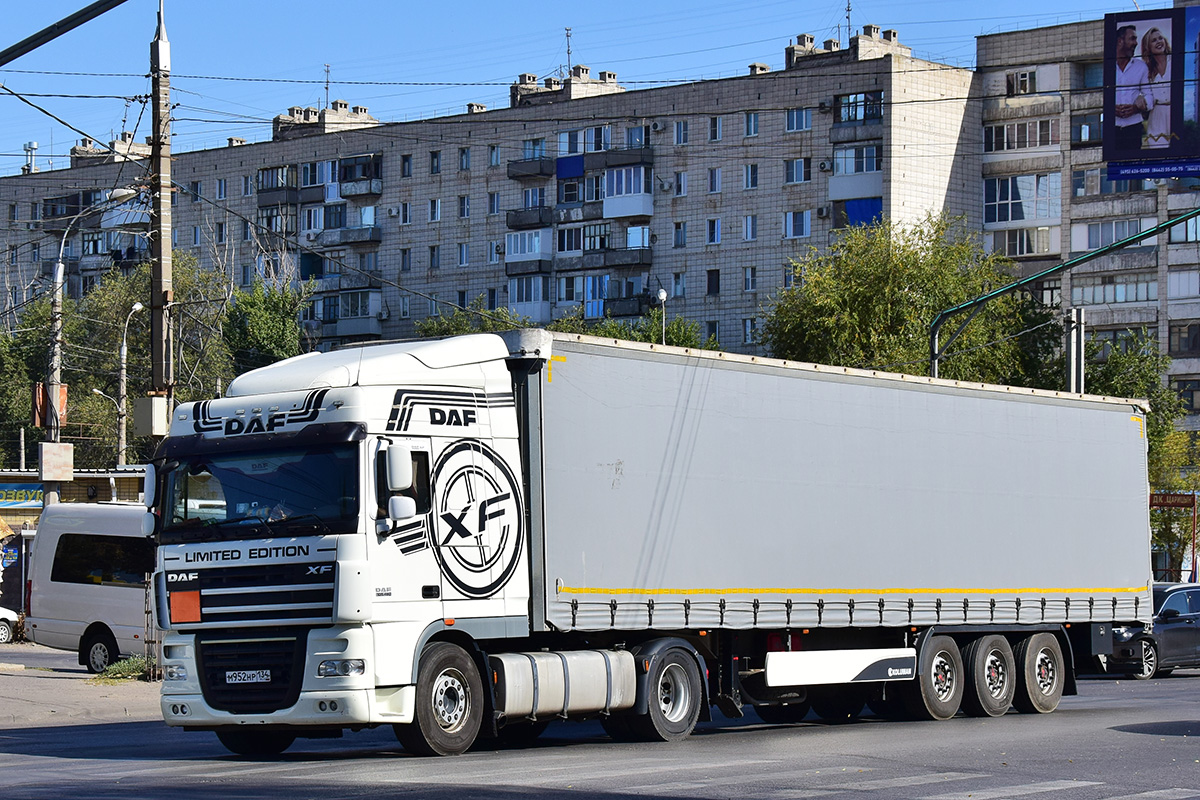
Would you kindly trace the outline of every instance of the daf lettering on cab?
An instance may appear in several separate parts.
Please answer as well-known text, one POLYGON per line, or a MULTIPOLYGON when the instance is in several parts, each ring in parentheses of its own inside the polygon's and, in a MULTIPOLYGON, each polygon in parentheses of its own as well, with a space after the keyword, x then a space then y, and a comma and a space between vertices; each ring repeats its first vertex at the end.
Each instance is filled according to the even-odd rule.
POLYGON ((277 754, 300 738, 390 724, 406 749, 419 754, 462 754, 478 737, 529 740, 554 719, 599 719, 612 738, 648 741, 681 740, 713 711, 736 718, 750 705, 768 722, 854 718, 868 706, 876 715, 930 719, 1052 711, 1075 687, 1076 670, 1112 652, 1112 624, 1148 620, 1151 614, 1144 407, 1132 401, 982 385, 526 330, 312 353, 237 377, 225 398, 180 405, 156 457, 157 615, 165 634, 162 710, 168 724, 213 733, 234 753, 277 754))

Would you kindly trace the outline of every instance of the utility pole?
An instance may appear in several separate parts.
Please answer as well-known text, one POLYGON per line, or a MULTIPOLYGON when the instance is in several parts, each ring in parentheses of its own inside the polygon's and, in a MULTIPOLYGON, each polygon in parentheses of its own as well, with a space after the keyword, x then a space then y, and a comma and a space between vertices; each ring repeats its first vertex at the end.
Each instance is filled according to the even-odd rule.
POLYGON ((152 171, 153 217, 150 238, 152 255, 151 326, 152 388, 154 394, 165 398, 167 413, 171 405, 174 381, 169 308, 173 298, 172 275, 172 228, 171 207, 172 193, 170 138, 171 134, 170 105, 170 46, 166 35, 163 4, 160 0, 156 34, 150 48, 153 103, 153 138, 151 160, 152 171))
POLYGON ((1066 354, 1067 383, 1067 391, 1073 393, 1085 393, 1084 373, 1086 360, 1085 355, 1085 310, 1081 308, 1070 308, 1065 320, 1066 336, 1066 345, 1064 349, 1066 354))

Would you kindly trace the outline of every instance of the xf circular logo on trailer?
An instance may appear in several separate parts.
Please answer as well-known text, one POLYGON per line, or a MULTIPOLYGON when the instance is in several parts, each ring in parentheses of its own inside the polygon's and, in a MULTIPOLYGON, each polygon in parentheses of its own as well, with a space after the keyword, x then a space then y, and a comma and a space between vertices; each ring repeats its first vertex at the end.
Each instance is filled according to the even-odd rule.
POLYGON ((469 598, 484 598, 492 596, 508 582, 516 570, 523 548, 523 509, 519 484, 505 460, 487 445, 475 440, 464 440, 448 446, 435 464, 432 478, 438 503, 432 534, 433 551, 443 573, 453 586, 469 598))

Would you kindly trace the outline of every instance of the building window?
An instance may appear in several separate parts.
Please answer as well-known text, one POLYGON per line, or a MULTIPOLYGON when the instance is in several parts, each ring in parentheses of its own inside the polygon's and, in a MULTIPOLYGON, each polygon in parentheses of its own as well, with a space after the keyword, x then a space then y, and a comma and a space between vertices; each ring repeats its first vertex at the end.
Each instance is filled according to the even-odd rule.
POLYGON ((346 227, 346 204, 337 204, 324 207, 324 229, 331 230, 338 229, 346 227))
POLYGON ((401 202, 399 209, 399 224, 406 225, 412 223, 411 206, 409 202, 401 202))
POLYGON ((440 245, 432 245, 428 247, 429 257, 429 269, 435 269, 440 268, 440 245))
POLYGON ((753 241, 757 240, 757 215, 747 215, 744 219, 744 241, 753 241))
POLYGON ((721 168, 710 168, 708 171, 708 193, 719 193, 721 190, 721 168))
POLYGON ((679 221, 674 223, 673 242, 673 248, 679 248, 686 247, 687 239, 687 225, 686 221, 679 221))
POLYGON ((254 272, 252 265, 245 264, 240 267, 240 278, 239 282, 241 286, 248 286, 252 284, 254 272))
POLYGON ((753 266, 744 268, 744 291, 750 292, 753 291, 757 291, 757 268, 753 266))
POLYGON ((1192 322, 1185 323, 1174 323, 1169 326, 1169 354, 1173 356, 1193 356, 1200 355, 1200 323, 1192 322))
POLYGON ((197 202, 202 198, 203 190, 203 185, 201 181, 191 181, 189 185, 189 193, 193 202, 197 202))
POLYGON ((457 290, 456 304, 460 309, 465 309, 467 305, 467 292, 464 290, 457 290))
POLYGON ((744 121, 744 136, 749 137, 759 136, 759 113, 755 111, 745 112, 744 121))
POLYGON ((684 145, 688 144, 688 121, 684 120, 674 122, 674 143, 677 145, 684 145))
POLYGON ((583 300, 583 285, 584 281, 582 276, 575 276, 573 277, 562 277, 558 279, 558 291, 557 298, 559 303, 575 303, 583 300))
POLYGON ((984 199, 985 223, 991 223, 1038 219, 1057 219, 1061 214, 1061 175, 1057 171, 1052 173, 984 179, 984 199))
POLYGON ((560 228, 558 232, 557 250, 561 253, 582 251, 583 247, 583 228, 560 228))
POLYGON ((720 244, 721 240, 721 218, 707 219, 707 236, 706 243, 710 245, 716 244, 720 244))
POLYGON ((1006 74, 1006 92, 1007 96, 1014 96, 1037 93, 1036 70, 1026 70, 1024 71, 1015 71, 1006 74))
POLYGON ((882 171, 881 145, 863 145, 858 146, 839 148, 833 150, 834 174, 856 174, 882 171))
POLYGON ((675 172, 674 191, 674 195, 677 197, 682 197, 687 195, 687 172, 675 172))
POLYGON ((649 194, 652 189, 652 172, 650 167, 641 165, 624 167, 610 168, 606 170, 605 197, 616 197, 640 194, 649 194))
POLYGON ((785 183, 789 184, 807 182, 811 180, 811 158, 797 158, 785 160, 785 183))
MULTIPOLYGON (((1169 271, 1168 276, 1168 298, 1172 299, 1200 297, 1200 270, 1187 270, 1169 271)), ((1074 299, 1074 292, 1075 284, 1079 279, 1072 281, 1072 296, 1074 299)))
MULTIPOLYGON (((295 165, 283 165, 261 169, 257 172, 257 187, 260 192, 280 189, 297 187, 297 171, 295 165)), ((198 182, 194 182, 197 189, 196 195, 200 187, 198 182)))
POLYGON ((1130 219, 1128 220, 1118 220, 1089 223, 1087 227, 1088 237, 1088 249, 1094 249, 1110 245, 1140 232, 1141 226, 1139 219, 1130 219))
POLYGON ((757 331, 757 318, 747 318, 743 320, 743 344, 754 344, 756 339, 757 331))
POLYGON ((677 298, 686 296, 686 273, 682 272, 675 272, 672 276, 672 281, 671 296, 677 298))
POLYGON ((342 250, 327 252, 323 257, 323 269, 326 276, 333 275, 337 275, 343 272, 344 261, 346 257, 346 252, 342 250))
POLYGON ((794 132, 807 131, 811 129, 811 109, 807 108, 786 109, 785 126, 785 132, 794 132))
MULTIPOLYGON (((1146 274, 1125 274, 1121 275, 1089 275, 1072 277, 1072 306, 1088 305, 1153 301, 1157 300, 1157 281, 1155 276, 1146 274)), ((1186 294, 1177 295, 1176 291, 1193 291, 1192 296, 1200 296, 1200 292, 1193 286, 1186 285, 1188 272, 1193 276, 1200 274, 1193 271, 1173 272, 1168 274, 1168 287, 1169 297, 1190 296, 1186 294)))
POLYGON ((36 263, 40 261, 40 246, 37 242, 30 244, 30 261, 36 263))
POLYGON ((992 233, 992 249, 1011 257, 1045 254, 1058 251, 1055 246, 1061 229, 1056 226, 996 231, 992 233))
POLYGON ((412 154, 403 154, 401 157, 401 177, 403 178, 412 177, 413 169, 412 154))
POLYGON ((19 215, 18 204, 14 203, 10 203, 8 211, 8 217, 9 221, 15 221, 19 219, 19 215))
POLYGON ((500 197, 499 192, 488 192, 488 215, 500 214, 500 197))
POLYGON ((788 212, 783 215, 783 236, 788 239, 809 237, 810 233, 810 211, 806 210, 804 211, 798 211, 788 212))
POLYGON ((216 243, 221 244, 226 243, 226 226, 224 222, 215 223, 215 227, 214 231, 216 243))
POLYGON ((412 254, 410 248, 404 248, 400 250, 400 257, 399 272, 407 272, 411 271, 412 265, 412 254))
POLYGON ((583 192, 583 182, 581 178, 569 178, 571 179, 560 180, 558 184, 558 200, 559 204, 577 204, 582 202, 583 192))
POLYGON ((533 139, 524 140, 522 144, 522 150, 523 160, 546 158, 545 142, 545 138, 537 138, 533 139))
POLYGON ((358 253, 358 267, 360 272, 378 272, 378 252, 374 251, 358 253))
POLYGON ((722 118, 718 116, 719 117, 710 117, 709 122, 709 141, 720 141, 722 137, 722 118))
POLYGON ((835 98, 836 123, 858 123, 877 120, 881 120, 883 116, 883 92, 879 91, 840 95, 835 98))
POLYGON ((242 230, 243 234, 242 237, 243 241, 251 241, 253 233, 252 230, 252 223, 248 220, 244 220, 242 224, 242 230))
POLYGON ((199 226, 193 226, 192 231, 192 246, 199 246, 201 243, 201 234, 199 226))
POLYGON ((499 167, 501 164, 501 159, 500 146, 497 144, 491 144, 489 147, 489 167, 499 167))
POLYGON ((1109 180, 1105 171, 1099 168, 1083 170, 1076 170, 1072 172, 1072 193, 1074 197, 1078 197, 1155 190, 1155 185, 1152 179, 1129 179, 1109 180))
POLYGON ((459 165, 459 170, 470 170, 470 147, 461 147, 458 149, 459 165))
POLYGON ((216 179, 216 199, 223 200, 227 198, 227 183, 225 178, 216 179))
POLYGON ((626 128, 626 147, 630 149, 637 148, 642 148, 648 146, 650 129, 649 125, 642 125, 626 128))
POLYGON ((528 209, 540 208, 545 206, 545 187, 532 187, 523 189, 523 208, 528 209))
POLYGON ((607 222, 602 224, 590 225, 584 227, 584 250, 589 251, 597 251, 609 249, 610 226, 607 222))
POLYGON ((1200 413, 1200 379, 1180 378, 1169 381, 1171 389, 1177 393, 1188 415, 1194 415, 1200 413))
POLYGON ((542 255, 541 238, 542 234, 542 230, 525 231, 506 234, 505 252, 507 256, 532 255, 542 255))
POLYGON ((706 340, 719 341, 719 321, 715 320, 710 320, 705 322, 706 340))
POLYGON ((503 245, 501 241, 497 240, 489 240, 487 243, 487 263, 492 264, 496 264, 500 262, 500 257, 503 250, 503 245))
POLYGON ((758 187, 758 165, 754 163, 744 165, 744 189, 754 189, 758 187))
POLYGON ((487 295, 486 306, 488 311, 495 311, 498 306, 498 292, 496 288, 487 288, 487 295))
POLYGON ((720 294, 720 269, 708 269, 706 272, 706 295, 711 296, 715 296, 720 294))
POLYGON ((792 289, 796 284, 796 267, 791 263, 783 264, 783 289, 792 289))
POLYGON ((1085 146, 1094 146, 1102 143, 1102 115, 1098 113, 1072 115, 1071 124, 1072 145, 1085 146))
POLYGON ((399 309, 399 318, 404 319, 410 318, 411 310, 411 298, 407 295, 402 295, 397 298, 399 309))
POLYGON ((338 165, 339 179, 343 182, 377 179, 382 177, 382 156, 378 154, 362 154, 341 159, 338 165))
POLYGON ((341 305, 340 312, 340 318, 360 318, 370 316, 370 290, 344 292, 340 296, 341 305))
POLYGON ((523 276, 510 279, 510 304, 541 302, 549 299, 549 290, 550 286, 548 276, 523 276))
POLYGON ((469 244, 465 242, 461 242, 457 244, 458 256, 458 266, 463 267, 468 266, 469 262, 469 244))
POLYGON ((431 199, 429 202, 429 222, 435 222, 440 221, 440 199, 431 199))
POLYGON ((441 167, 441 151, 429 151, 429 170, 430 174, 439 174, 441 167))
POLYGON ((469 218, 470 214, 470 209, 469 196, 458 196, 458 214, 459 218, 469 218))
POLYGON ((998 152, 1047 146, 1059 144, 1059 119, 1042 119, 1013 123, 984 126, 984 152, 998 152))

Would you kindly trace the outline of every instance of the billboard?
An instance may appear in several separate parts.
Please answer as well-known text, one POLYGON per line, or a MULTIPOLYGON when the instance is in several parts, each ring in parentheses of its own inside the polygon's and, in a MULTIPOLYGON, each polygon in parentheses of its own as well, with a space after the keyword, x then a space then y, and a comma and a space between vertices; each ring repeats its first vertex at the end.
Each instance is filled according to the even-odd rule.
POLYGON ((1109 178, 1200 175, 1200 123, 1197 94, 1200 83, 1198 76, 1197 41, 1200 36, 1200 7, 1185 7, 1105 15, 1103 154, 1109 165, 1109 178))

